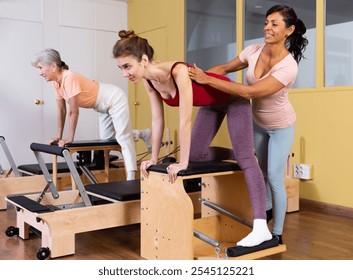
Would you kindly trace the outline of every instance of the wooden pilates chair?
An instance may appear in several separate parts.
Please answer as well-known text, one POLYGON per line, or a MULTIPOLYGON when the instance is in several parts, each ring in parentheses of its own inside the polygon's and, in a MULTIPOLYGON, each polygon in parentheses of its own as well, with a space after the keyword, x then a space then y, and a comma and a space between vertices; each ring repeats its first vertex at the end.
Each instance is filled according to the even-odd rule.
MULTIPOLYGON (((39 195, 8 196, 6 199, 16 209, 16 226, 9 226, 6 231, 6 235, 10 237, 16 235, 23 239, 28 239, 30 231, 36 232, 40 232, 41 238, 41 248, 37 249, 37 259, 55 258, 75 253, 75 235, 79 233, 133 224, 140 222, 140 180, 98 183, 91 184, 84 186, 75 166, 70 151, 66 148, 62 148, 55 146, 33 143, 32 142, 31 147, 43 171, 47 184, 54 186, 50 175, 43 160, 42 153, 46 153, 64 158, 70 170, 72 177, 76 184, 77 189, 58 192, 58 196, 54 197, 47 191, 48 187, 39 195)), ((198 201, 195 197, 193 201, 198 201)), ((196 190, 195 195, 199 193, 196 190)))
POLYGON ((169 181, 166 168, 169 164, 154 165, 149 168, 149 178, 141 177, 141 257, 152 260, 166 260, 181 259, 185 260, 198 259, 256 259, 286 251, 286 245, 279 245, 277 239, 255 247, 241 248, 234 246, 237 242, 251 232, 253 217, 247 187, 243 173, 235 162, 223 161, 225 162, 206 162, 190 163, 188 169, 180 171, 176 181, 172 185, 169 181), (184 181, 194 178, 201 178, 201 217, 195 216, 193 204, 183 187, 184 181))

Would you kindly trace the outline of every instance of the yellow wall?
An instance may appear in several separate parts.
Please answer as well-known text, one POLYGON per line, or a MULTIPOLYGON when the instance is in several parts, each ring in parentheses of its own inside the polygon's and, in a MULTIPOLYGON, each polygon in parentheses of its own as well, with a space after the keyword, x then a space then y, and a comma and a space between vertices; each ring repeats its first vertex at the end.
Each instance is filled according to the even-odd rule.
POLYGON ((353 151, 352 147, 353 141, 353 112, 352 108, 353 100, 353 94, 352 90, 340 90, 336 88, 336 90, 315 92, 308 90, 293 92, 290 95, 291 101, 297 113, 297 125, 295 139, 293 149, 294 155, 294 162, 312 164, 314 168, 314 176, 313 180, 300 182, 300 197, 303 198, 348 207, 353 207, 353 151))
MULTIPOLYGON (((300 197, 315 201, 353 208, 353 112, 352 108, 353 102, 353 90, 348 88, 319 89, 323 87, 323 48, 318 47, 317 58, 317 83, 320 87, 313 89, 292 90, 290 94, 290 99, 297 113, 297 128, 293 148, 294 156, 293 163, 301 163, 312 164, 314 169, 314 179, 308 181, 300 180, 300 197)), ((184 59, 184 0, 130 0, 129 5, 129 27, 138 31, 149 30, 161 24, 166 26, 167 47, 165 55, 168 60, 175 60, 184 59)), ((213 144, 230 147, 229 135, 224 124, 213 144)), ((177 131, 178 116, 175 111, 169 114, 169 124, 173 130, 177 131)), ((317 24, 317 33, 323 33, 323 22, 321 14, 317 24)), ((317 44, 323 44, 322 35, 317 37, 317 44)), ((321 0, 316 0, 322 5, 321 0)), ((237 10, 242 10, 240 5, 237 10)), ((323 8, 320 13, 323 14, 323 8)))
POLYGON ((185 16, 184 9, 185 11, 184 1, 176 0, 130 0, 128 3, 128 27, 138 32, 142 32, 147 30, 151 30, 160 26, 166 26, 167 43, 166 60, 184 60, 184 30, 185 22, 184 18, 185 16))
MULTIPOLYGON (((166 61, 171 60, 177 60, 184 61, 184 22, 185 11, 184 1, 176 0, 130 0, 128 3, 128 25, 129 29, 133 29, 136 33, 149 40, 149 42, 155 50, 155 58, 166 61), (158 32, 158 36, 154 35, 158 32)), ((132 122, 135 128, 139 129, 144 128, 146 123, 151 123, 150 105, 143 88, 142 85, 135 86, 129 82, 129 96, 131 108, 132 122), (136 100, 139 105, 135 106, 136 100)), ((166 128, 170 129, 171 138, 173 145, 169 147, 170 151, 174 150, 178 145, 178 108, 164 106, 166 128)), ((164 156, 167 149, 162 148, 160 155, 164 156)), ((138 154, 144 147, 137 145, 138 154)))

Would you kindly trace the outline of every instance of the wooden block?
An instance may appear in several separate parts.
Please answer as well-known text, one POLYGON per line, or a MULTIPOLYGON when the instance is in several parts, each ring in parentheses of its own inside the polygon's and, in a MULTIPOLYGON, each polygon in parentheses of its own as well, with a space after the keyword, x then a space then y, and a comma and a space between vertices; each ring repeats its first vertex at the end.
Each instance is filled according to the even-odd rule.
POLYGON ((299 194, 299 179, 291 178, 286 177, 284 181, 285 181, 285 185, 286 189, 287 197, 291 197, 298 196, 299 194))
POLYGON ((292 196, 294 197, 287 198, 287 212, 292 212, 299 211, 299 196, 292 196))
POLYGON ((299 179, 293 178, 285 177, 285 182, 287 197, 287 212, 291 212, 298 211, 299 209, 299 179))

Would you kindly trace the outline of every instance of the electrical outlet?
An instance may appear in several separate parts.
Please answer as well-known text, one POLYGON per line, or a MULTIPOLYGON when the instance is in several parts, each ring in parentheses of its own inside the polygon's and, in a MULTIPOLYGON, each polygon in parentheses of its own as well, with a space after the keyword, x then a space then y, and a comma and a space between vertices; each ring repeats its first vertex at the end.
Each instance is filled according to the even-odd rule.
POLYGON ((312 165, 306 164, 294 164, 293 168, 294 168, 293 173, 294 177, 300 179, 306 180, 310 180, 313 179, 313 169, 312 165))

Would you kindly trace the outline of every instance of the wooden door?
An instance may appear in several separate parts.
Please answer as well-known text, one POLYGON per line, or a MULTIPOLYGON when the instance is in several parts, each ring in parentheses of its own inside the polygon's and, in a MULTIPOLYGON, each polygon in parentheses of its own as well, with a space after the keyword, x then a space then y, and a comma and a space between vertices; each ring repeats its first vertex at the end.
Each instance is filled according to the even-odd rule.
POLYGON ((35 68, 31 66, 31 59, 36 52, 42 47, 42 23, 13 19, 0 18, 0 36, 1 40, 0 49, 0 60, 2 65, 0 68, 0 135, 5 137, 7 144, 16 164, 32 163, 36 161, 32 152, 29 147, 33 141, 43 142, 43 124, 42 120, 43 112, 43 107, 42 80, 38 76, 38 72, 35 68))

